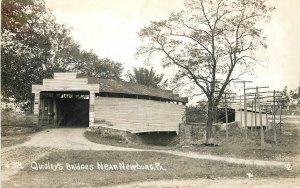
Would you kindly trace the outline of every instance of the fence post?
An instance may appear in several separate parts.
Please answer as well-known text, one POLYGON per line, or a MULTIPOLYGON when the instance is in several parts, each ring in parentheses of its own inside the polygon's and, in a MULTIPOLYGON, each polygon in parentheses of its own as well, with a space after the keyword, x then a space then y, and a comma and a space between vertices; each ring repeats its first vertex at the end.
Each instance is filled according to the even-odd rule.
POLYGON ((260 100, 260 96, 259 92, 258 87, 256 87, 257 97, 258 95, 257 101, 258 99, 257 103, 258 101, 259 115, 260 122, 261 136, 261 146, 264 146, 264 141, 265 143, 264 136, 264 132, 262 120, 261 107, 260 100))
POLYGON ((275 103, 275 98, 276 92, 274 89, 273 96, 273 128, 274 140, 275 144, 277 144, 277 140, 276 129, 276 123, 275 116, 276 118, 275 103))

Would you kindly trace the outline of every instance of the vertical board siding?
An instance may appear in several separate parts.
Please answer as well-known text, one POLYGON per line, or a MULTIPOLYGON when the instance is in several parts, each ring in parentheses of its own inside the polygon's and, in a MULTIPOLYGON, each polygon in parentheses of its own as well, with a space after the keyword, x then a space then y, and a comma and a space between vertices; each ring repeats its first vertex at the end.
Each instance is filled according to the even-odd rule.
POLYGON ((39 109, 40 97, 40 93, 35 93, 34 96, 34 115, 38 115, 39 113, 39 109))
POLYGON ((95 118, 94 117, 94 112, 95 106, 94 108, 95 104, 94 106, 95 100, 95 93, 90 92, 89 107, 89 126, 94 126, 94 122, 95 118))
MULTIPOLYGON (((255 111, 254 113, 250 112, 247 112, 247 127, 251 127, 251 116, 253 116, 252 124, 254 125, 252 125, 254 128, 255 124, 255 111)), ((237 121, 241 122, 240 117, 240 115, 241 111, 236 111, 235 114, 235 121, 237 121)), ((256 114, 256 123, 257 127, 260 127, 260 119, 258 111, 256 114)), ((266 124, 266 114, 264 113, 262 113, 262 120, 263 126, 266 126, 267 122, 266 124)), ((242 111, 242 126, 245 127, 244 118, 245 118, 244 115, 244 111, 242 111)))
POLYGON ((178 131, 179 123, 181 123, 183 118, 185 114, 185 106, 162 102, 158 101, 137 99, 123 98, 97 97, 95 100, 95 120, 104 120, 113 124, 113 127, 125 129, 131 131, 178 131))
POLYGON ((40 93, 34 93, 34 110, 33 108, 34 112, 34 116, 33 121, 34 124, 38 124, 39 122, 39 113, 40 97, 40 93))

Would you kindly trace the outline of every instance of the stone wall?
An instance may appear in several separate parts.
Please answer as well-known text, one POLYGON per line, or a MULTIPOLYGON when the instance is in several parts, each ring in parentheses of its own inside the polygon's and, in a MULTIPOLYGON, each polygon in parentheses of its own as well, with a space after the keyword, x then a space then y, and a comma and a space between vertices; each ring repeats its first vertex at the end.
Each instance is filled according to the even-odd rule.
POLYGON ((205 142, 206 130, 205 124, 187 124, 181 123, 183 124, 180 124, 179 132, 180 142, 182 144, 189 144, 191 143, 200 141, 205 142))
POLYGON ((118 130, 105 127, 101 126, 92 126, 94 127, 90 127, 86 130, 99 134, 99 136, 104 137, 112 138, 118 140, 123 140, 128 141, 133 139, 133 138, 137 136, 133 134, 125 131, 118 130))
POLYGON ((179 137, 176 133, 172 132, 171 133, 167 132, 162 132, 158 133, 158 132, 147 133, 137 134, 133 134, 129 132, 124 131, 110 128, 108 127, 103 127, 106 126, 104 123, 102 127, 100 123, 99 126, 88 127, 90 128, 86 129, 91 132, 95 133, 99 135, 99 137, 108 138, 118 140, 121 142, 133 143, 138 144, 150 145, 163 146, 175 146, 180 143, 179 142, 179 137))

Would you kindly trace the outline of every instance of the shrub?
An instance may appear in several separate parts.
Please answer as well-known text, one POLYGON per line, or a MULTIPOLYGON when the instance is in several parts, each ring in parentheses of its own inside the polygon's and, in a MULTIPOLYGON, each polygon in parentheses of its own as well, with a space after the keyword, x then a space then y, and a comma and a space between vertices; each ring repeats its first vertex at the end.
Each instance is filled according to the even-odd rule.
POLYGON ((1 125, 24 125, 33 124, 34 115, 31 113, 32 114, 19 113, 14 111, 10 109, 2 109, 1 112, 1 125))

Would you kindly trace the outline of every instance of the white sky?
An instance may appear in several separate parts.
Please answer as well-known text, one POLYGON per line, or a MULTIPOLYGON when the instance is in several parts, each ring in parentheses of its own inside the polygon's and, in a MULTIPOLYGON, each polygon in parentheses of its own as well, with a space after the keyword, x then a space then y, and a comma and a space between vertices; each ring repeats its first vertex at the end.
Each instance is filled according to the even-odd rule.
MULTIPOLYGON (((64 23, 73 28, 72 34, 75 40, 79 42, 83 49, 93 49, 96 54, 101 58, 107 57, 123 63, 126 70, 131 70, 132 67, 138 67, 143 65, 142 60, 136 60, 134 56, 136 49, 139 45, 139 39, 136 33, 143 27, 147 26, 150 21, 165 19, 173 11, 180 11, 183 7, 182 0, 46 0, 47 6, 52 10, 58 21, 64 23)), ((300 83, 300 5, 300 0, 268 0, 268 3, 276 7, 276 9, 273 13, 271 22, 267 24, 265 32, 268 36, 268 41, 269 49, 263 54, 268 60, 268 67, 260 67, 256 69, 256 75, 250 79, 255 81, 253 84, 264 85, 269 85, 271 89, 282 89, 286 85, 291 89, 296 88, 300 83)), ((161 69, 157 72, 162 72, 168 74, 168 70, 161 69)))

